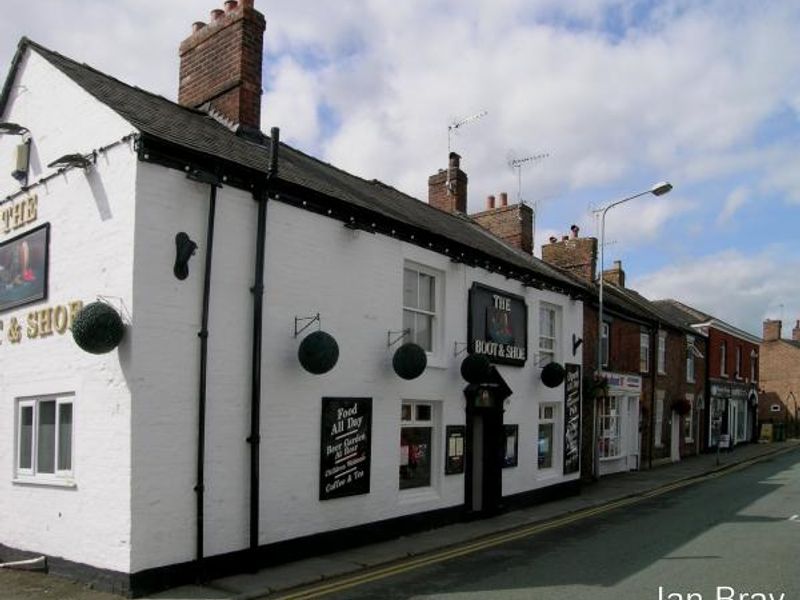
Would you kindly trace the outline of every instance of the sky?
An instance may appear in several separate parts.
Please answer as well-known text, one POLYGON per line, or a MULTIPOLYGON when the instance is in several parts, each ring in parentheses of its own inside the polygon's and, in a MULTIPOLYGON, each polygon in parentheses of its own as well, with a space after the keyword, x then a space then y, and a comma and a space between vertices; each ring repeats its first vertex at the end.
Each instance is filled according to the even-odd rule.
MULTIPOLYGON (((570 0, 357 0, 334 2, 311 0, 255 0, 266 17, 262 130, 280 126, 283 141, 364 178, 380 180, 425 201, 428 176, 447 165, 448 145, 462 156, 461 167, 469 176, 469 213, 484 209, 486 195, 508 192, 511 203, 520 199, 536 209, 535 247, 579 224, 582 235, 598 235, 594 210, 668 180, 675 187, 669 195, 639 197, 607 212, 605 265, 621 259, 630 286, 651 299, 676 298, 760 337, 763 318, 782 318, 785 337, 800 316, 800 5, 797 0, 570 0), (485 111, 485 115, 448 133, 448 126, 485 111), (546 154, 514 170, 509 161, 546 154)), ((209 21, 209 10, 222 7, 222 0, 33 0, 15 5, 0 22, 0 64, 6 73, 21 35, 127 82, 174 100, 177 96, 178 46, 196 20, 209 21)))

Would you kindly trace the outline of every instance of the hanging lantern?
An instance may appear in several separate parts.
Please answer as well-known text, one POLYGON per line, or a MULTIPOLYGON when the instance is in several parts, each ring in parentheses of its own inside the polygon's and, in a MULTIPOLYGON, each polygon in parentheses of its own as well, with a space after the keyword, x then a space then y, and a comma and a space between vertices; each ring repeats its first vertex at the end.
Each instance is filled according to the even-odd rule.
POLYGON ((392 362, 394 370, 400 377, 407 380, 411 380, 420 376, 424 371, 427 365, 427 356, 425 350, 417 344, 413 343, 407 343, 402 345, 395 351, 392 362))
POLYGON ((124 335, 124 326, 121 316, 113 307, 103 302, 97 301, 84 306, 76 316, 72 326, 72 335, 77 345, 85 351, 94 354, 103 354, 111 351, 118 346, 124 335))
POLYGON ((485 382, 490 375, 491 365, 487 357, 481 354, 470 354, 462 361, 460 369, 462 377, 468 382, 474 384, 479 384, 485 382))
POLYGON ((336 365, 339 355, 339 350, 338 345, 334 337, 327 333, 322 331, 316 331, 305 337, 301 343, 298 350, 298 359, 302 367, 309 372, 316 375, 327 373, 336 365))
POLYGON ((563 366, 555 362, 551 362, 543 367, 541 374, 541 379, 545 387, 554 388, 560 385, 565 380, 565 370, 563 366))

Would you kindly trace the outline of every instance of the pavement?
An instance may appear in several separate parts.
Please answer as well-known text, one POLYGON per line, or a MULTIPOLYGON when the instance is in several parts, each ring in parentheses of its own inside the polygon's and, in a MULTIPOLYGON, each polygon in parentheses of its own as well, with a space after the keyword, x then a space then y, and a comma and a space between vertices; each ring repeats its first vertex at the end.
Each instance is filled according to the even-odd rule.
MULTIPOLYGON (((255 573, 241 574, 214 580, 203 586, 182 586, 151 596, 152 600, 250 600, 291 590, 341 576, 364 572, 411 557, 417 557, 496 535, 559 519, 569 515, 614 504, 627 499, 652 495, 716 472, 722 472, 774 454, 800 449, 800 439, 784 442, 745 445, 720 454, 705 454, 641 471, 634 471, 607 476, 583 487, 579 495, 533 506, 487 519, 455 524, 367 546, 263 569, 255 573)), ((43 574, 0 570, 0 600, 29 600, 47 597, 75 600, 106 600, 116 597, 88 589, 76 583, 43 574)))

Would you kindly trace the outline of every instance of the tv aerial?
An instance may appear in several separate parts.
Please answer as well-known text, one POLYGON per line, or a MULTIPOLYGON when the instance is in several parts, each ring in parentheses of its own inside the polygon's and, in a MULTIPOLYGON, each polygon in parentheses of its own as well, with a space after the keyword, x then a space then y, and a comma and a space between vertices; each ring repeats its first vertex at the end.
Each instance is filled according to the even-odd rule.
MULTIPOLYGON (((513 151, 507 152, 507 163, 512 170, 517 172, 518 188, 517 200, 519 204, 523 204, 522 193, 522 167, 528 164, 537 162, 549 157, 549 153, 540 153, 523 157, 517 157, 513 151)), ((532 246, 535 247, 535 236, 537 212, 537 201, 533 200, 530 204, 533 211, 533 217, 532 246)))
POLYGON ((488 110, 484 110, 462 119, 452 121, 448 126, 448 157, 451 151, 451 147, 452 135, 457 132, 460 128, 481 118, 488 114, 488 110))

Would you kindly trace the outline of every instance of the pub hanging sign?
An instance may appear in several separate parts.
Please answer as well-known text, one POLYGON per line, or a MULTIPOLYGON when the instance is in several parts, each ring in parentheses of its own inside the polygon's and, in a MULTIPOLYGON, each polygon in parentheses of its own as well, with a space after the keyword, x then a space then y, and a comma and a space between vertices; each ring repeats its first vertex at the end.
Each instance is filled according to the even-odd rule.
POLYGON ((484 355, 493 363, 524 366, 527 356, 527 305, 522 297, 480 284, 474 283, 469 293, 469 314, 468 327, 469 349, 471 353, 484 355))

